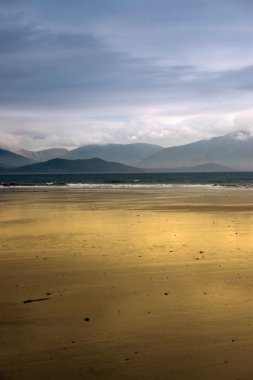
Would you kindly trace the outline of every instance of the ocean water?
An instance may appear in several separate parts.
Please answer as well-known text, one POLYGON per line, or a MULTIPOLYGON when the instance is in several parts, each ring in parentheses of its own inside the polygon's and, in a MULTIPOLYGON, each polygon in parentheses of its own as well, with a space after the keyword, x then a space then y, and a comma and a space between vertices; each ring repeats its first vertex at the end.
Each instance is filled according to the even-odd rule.
POLYGON ((0 175, 0 187, 25 186, 45 186, 88 187, 122 187, 161 186, 214 186, 253 187, 253 172, 226 172, 222 173, 217 173, 133 173, 120 173, 86 174, 52 174, 48 175, 32 174, 26 175, 22 174, 4 175, 0 175))

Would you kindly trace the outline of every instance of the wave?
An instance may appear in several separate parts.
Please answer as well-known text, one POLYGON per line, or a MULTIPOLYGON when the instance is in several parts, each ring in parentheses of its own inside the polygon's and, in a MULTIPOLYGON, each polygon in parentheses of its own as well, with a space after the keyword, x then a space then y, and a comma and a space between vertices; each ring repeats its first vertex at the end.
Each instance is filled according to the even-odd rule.
POLYGON ((211 188, 213 189, 232 188, 236 189, 243 188, 253 189, 253 184, 231 184, 227 183, 219 184, 215 183, 211 184, 210 183, 206 184, 201 183, 189 184, 184 184, 176 183, 178 184, 158 183, 152 183, 148 184, 140 183, 124 183, 126 184, 118 183, 81 183, 64 183, 46 182, 48 183, 35 184, 29 183, 25 184, 17 183, 1 183, 0 188, 54 188, 85 189, 139 189, 143 188, 144 189, 175 188, 201 188, 206 189, 211 188))
POLYGON ((133 173, 120 173, 90 174, 59 174, 55 175, 51 174, 45 175, 0 175, 0 187, 34 187, 53 188, 57 187, 78 188, 158 188, 183 187, 194 187, 211 188, 216 187, 220 188, 224 187, 237 188, 253 188, 253 172, 229 172, 225 173, 143 173, 139 174, 133 173))

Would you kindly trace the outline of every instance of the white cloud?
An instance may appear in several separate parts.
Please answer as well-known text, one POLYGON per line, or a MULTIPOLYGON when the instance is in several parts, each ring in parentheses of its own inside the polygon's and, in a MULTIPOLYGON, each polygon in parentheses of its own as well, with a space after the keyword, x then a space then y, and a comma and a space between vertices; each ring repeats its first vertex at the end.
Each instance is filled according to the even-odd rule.
MULTIPOLYGON (((37 114, 29 116, 24 114, 17 114, 10 117, 0 114, 0 122, 2 126, 0 136, 2 145, 17 148, 23 148, 37 150, 52 147, 66 147, 70 149, 83 145, 90 144, 146 142, 167 146, 179 145, 228 133, 241 130, 249 133, 253 132, 252 116, 253 114, 251 110, 237 113, 223 113, 214 115, 209 113, 178 116, 172 115, 165 109, 159 108, 139 112, 136 110, 125 119, 119 115, 109 116, 109 121, 106 116, 102 116, 95 118, 83 115, 63 114, 65 115, 55 114, 41 115, 39 119, 37 114)), ((239 133, 238 138, 244 138, 239 133)))

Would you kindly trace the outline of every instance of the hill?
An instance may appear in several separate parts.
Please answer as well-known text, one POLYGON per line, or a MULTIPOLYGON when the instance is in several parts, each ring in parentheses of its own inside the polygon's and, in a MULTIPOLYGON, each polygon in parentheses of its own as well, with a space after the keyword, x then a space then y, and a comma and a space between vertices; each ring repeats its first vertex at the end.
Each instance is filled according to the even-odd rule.
POLYGON ((0 167, 5 168, 19 167, 22 166, 32 164, 34 161, 28 158, 23 156, 4 149, 0 149, 0 167))
POLYGON ((143 172, 144 170, 129 166, 114 162, 110 162, 96 158, 84 160, 76 160, 56 159, 50 160, 46 162, 29 165, 14 169, 9 170, 9 173, 36 174, 61 174, 84 173, 128 173, 143 172))
POLYGON ((145 159, 138 162, 137 166, 139 167, 152 169, 161 168, 176 168, 189 167, 201 165, 208 163, 216 164, 237 170, 253 170, 253 138, 249 133, 243 132, 238 132, 207 140, 203 140, 190 144, 162 149, 145 159))
POLYGON ((173 173, 177 172, 178 173, 197 172, 203 172, 201 173, 208 172, 212 173, 219 172, 228 172, 233 171, 235 170, 224 166, 210 163, 209 163, 201 165, 176 168, 169 168, 149 169, 145 169, 146 171, 151 172, 169 173, 173 172, 173 173))

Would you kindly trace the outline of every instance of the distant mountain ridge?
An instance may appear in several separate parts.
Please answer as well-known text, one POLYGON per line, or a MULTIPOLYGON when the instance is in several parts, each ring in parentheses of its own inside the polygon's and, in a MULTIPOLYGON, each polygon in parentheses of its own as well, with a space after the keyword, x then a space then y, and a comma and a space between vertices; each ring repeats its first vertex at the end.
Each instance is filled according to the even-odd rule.
POLYGON ((117 164, 121 166, 116 166, 118 172, 133 173, 144 173, 142 172, 151 173, 194 173, 200 172, 204 173, 221 172, 230 172, 236 170, 222 166, 210 163, 205 164, 192 167, 171 168, 167 169, 166 168, 152 169, 145 169, 138 168, 116 163, 113 163, 99 159, 93 158, 95 159, 79 160, 54 159, 46 162, 28 165, 16 168, 6 168, 0 167, 0 174, 60 174, 85 173, 96 173, 104 173, 105 168, 109 173, 115 172, 114 169, 108 167, 107 164, 117 164), (87 166, 83 165, 84 161, 94 162, 87 170, 87 166))
POLYGON ((127 165, 131 165, 136 166, 137 162, 144 159, 152 154, 157 152, 163 148, 157 145, 152 144, 140 143, 135 143, 131 144, 118 144, 96 145, 89 145, 83 146, 68 152, 64 158, 71 159, 87 159, 96 157, 104 160, 109 161, 118 162, 127 165))
POLYGON ((96 158, 91 158, 93 159, 79 160, 53 159, 46 162, 32 164, 12 169, 6 169, 4 173, 17 174, 58 174, 91 173, 128 173, 143 172, 144 170, 118 163, 114 162, 110 162, 96 158))
POLYGON ((201 165, 208 163, 216 164, 237 170, 253 170, 253 136, 245 132, 238 132, 219 137, 215 137, 208 140, 203 140, 189 144, 167 148, 165 148, 142 160, 136 165, 139 167, 152 169, 165 168, 174 168, 189 167, 201 165))
POLYGON ((66 149, 57 148, 34 152, 21 150, 22 155, 4 149, 0 149, 0 167, 5 168, 14 168, 41 162, 47 162, 54 159, 59 158, 67 160, 83 160, 97 158, 108 162, 112 162, 133 167, 133 170, 140 168, 150 171, 189 171, 195 170, 214 171, 230 170, 245 171, 253 171, 253 136, 247 132, 240 131, 223 136, 216 137, 184 145, 165 148, 157 145, 141 143, 125 144, 89 145, 80 147, 70 151, 66 149), (208 168, 208 165, 212 165, 212 169, 208 168))
POLYGON ((0 149, 0 167, 5 168, 17 167, 25 165, 32 164, 34 161, 28 158, 10 151, 4 149, 0 149))
POLYGON ((38 162, 45 162, 51 159, 57 158, 61 158, 74 160, 79 159, 85 159, 98 158, 112 162, 118 162, 127 165, 135 166, 137 162, 162 149, 162 147, 157 145, 145 143, 134 143, 130 144, 107 144, 103 145, 99 144, 85 145, 72 150, 68 150, 63 148, 54 148, 38 151, 20 150, 15 153, 38 162))

